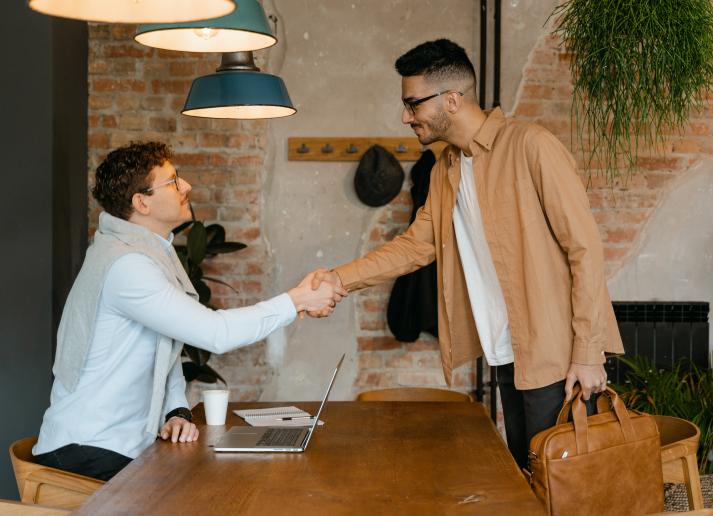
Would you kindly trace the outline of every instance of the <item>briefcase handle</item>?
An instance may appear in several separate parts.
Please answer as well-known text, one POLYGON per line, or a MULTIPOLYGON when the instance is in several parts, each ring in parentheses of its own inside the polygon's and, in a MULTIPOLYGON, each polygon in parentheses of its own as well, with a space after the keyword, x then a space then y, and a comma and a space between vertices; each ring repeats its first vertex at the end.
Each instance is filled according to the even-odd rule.
MULTIPOLYGON (((564 403, 557 420, 557 424, 561 424, 566 423, 571 409, 575 432, 575 437, 577 445, 577 454, 580 455, 589 452, 588 428, 587 420, 586 407, 581 390, 575 390, 571 400, 564 403)), ((603 403, 608 400, 610 408, 615 414, 621 428, 625 441, 630 442, 636 439, 635 433, 629 417, 628 412, 624 404, 613 389, 607 387, 606 390, 599 394, 597 405, 599 412, 608 407, 603 403)))
MULTIPOLYGON (((572 392, 572 396, 569 401, 564 401, 555 424, 562 424, 567 423, 570 413, 570 407, 574 400, 580 396, 581 391, 581 387, 579 383, 575 383, 572 392)), ((606 396, 600 395, 596 397, 597 409, 596 413, 599 414, 612 411, 612 401, 611 403, 612 396, 606 396)), ((613 395, 613 398, 619 398, 615 391, 612 391, 613 395)))

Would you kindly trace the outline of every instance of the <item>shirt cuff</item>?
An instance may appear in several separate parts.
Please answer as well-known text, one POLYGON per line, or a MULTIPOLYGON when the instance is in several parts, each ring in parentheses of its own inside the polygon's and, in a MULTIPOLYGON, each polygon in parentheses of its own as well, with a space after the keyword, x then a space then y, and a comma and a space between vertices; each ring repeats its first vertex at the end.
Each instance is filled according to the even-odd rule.
POLYGON ((600 349, 596 349, 582 345, 575 344, 573 348, 571 363, 586 365, 599 365, 606 362, 605 352, 600 349))
POLYGON ((338 275, 344 289, 349 290, 349 287, 359 282, 359 278, 357 272, 357 268, 350 264, 344 264, 344 265, 336 267, 332 270, 338 275))
POLYGON ((264 302, 272 306, 279 318, 279 326, 285 326, 293 322, 297 315, 295 306, 287 292, 278 296, 272 298, 264 302))

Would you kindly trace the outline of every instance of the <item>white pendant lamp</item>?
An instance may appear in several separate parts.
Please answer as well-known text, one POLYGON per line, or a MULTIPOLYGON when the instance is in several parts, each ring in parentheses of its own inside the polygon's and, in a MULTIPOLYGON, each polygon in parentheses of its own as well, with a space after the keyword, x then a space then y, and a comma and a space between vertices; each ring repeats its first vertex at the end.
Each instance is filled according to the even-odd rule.
POLYGON ((232 0, 29 0, 29 8, 44 14, 67 18, 98 22, 117 23, 162 23, 181 22, 208 19, 226 15, 235 10, 237 4, 232 0))

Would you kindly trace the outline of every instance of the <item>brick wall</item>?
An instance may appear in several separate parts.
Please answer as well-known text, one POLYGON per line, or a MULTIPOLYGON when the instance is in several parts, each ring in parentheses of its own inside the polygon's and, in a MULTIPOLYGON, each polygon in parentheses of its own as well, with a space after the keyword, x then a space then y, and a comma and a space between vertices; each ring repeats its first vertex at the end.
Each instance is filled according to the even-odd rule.
MULTIPOLYGON (((246 243, 248 247, 242 251, 206 260, 204 268, 205 275, 217 277, 233 286, 238 294, 221 285, 211 284, 214 304, 219 307, 240 306, 254 303, 265 297, 269 280, 270 262, 261 233, 260 192, 266 154, 267 121, 216 120, 187 117, 179 114, 194 77, 215 71, 221 56, 214 54, 194 54, 157 50, 133 42, 135 26, 90 24, 89 53, 89 169, 88 180, 91 188, 96 167, 110 150, 133 140, 160 140, 170 144, 175 152, 174 163, 182 177, 192 184, 191 200, 198 220, 221 223, 226 229, 227 239, 246 243)), ((227 380, 235 400, 255 400, 260 394, 262 385, 272 372, 265 359, 265 344, 260 344, 210 359, 212 364, 227 380)), ((100 209, 92 198, 89 208, 90 235, 94 231, 100 209)), ((194 385, 191 398, 195 401, 198 385, 194 385)))
MULTIPOLYGON (((429 334, 423 332, 417 341, 410 343, 397 341, 388 329, 386 312, 393 282, 357 292, 356 308, 358 372, 354 392, 390 387, 415 386, 446 387, 440 357, 440 350, 437 340, 429 334)), ((411 184, 408 171, 413 164, 408 163, 406 167, 407 175, 402 192, 390 203, 375 212, 374 220, 365 236, 361 254, 388 242, 407 228, 412 209, 410 190, 411 184)), ((475 390, 474 364, 467 364, 454 371, 452 389, 465 392, 475 390)))

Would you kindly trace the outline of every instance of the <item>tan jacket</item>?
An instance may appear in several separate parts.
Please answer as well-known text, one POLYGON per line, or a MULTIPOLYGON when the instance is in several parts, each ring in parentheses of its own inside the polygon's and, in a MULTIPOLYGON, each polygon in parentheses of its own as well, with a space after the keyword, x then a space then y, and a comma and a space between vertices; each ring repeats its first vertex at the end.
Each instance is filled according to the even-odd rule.
MULTIPOLYGON (((605 352, 624 353, 604 275, 602 247, 598 230, 572 156, 554 136, 542 127, 506 118, 499 108, 492 111, 470 144, 477 192, 485 233, 507 306, 514 356, 516 388, 521 389, 539 388, 564 379, 571 362, 594 365, 605 362, 605 352)), ((428 198, 405 233, 362 257, 335 269, 348 291, 374 285, 410 272, 436 260, 438 272, 438 309, 439 339, 445 380, 450 384, 453 369, 482 355, 454 234, 453 215, 460 179, 460 150, 450 145, 443 152, 432 172, 428 198)))

